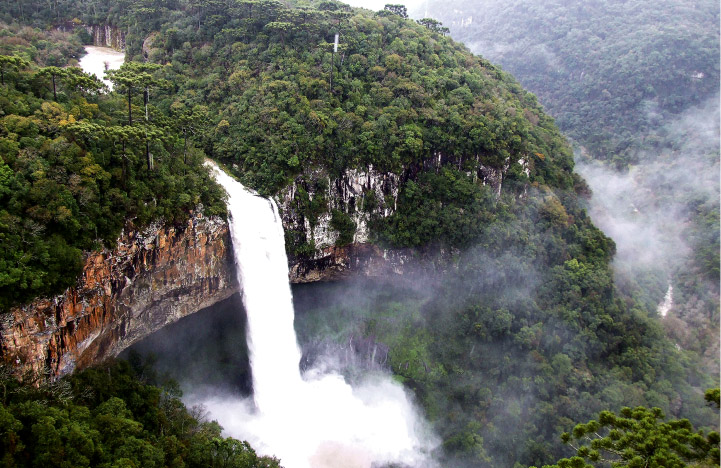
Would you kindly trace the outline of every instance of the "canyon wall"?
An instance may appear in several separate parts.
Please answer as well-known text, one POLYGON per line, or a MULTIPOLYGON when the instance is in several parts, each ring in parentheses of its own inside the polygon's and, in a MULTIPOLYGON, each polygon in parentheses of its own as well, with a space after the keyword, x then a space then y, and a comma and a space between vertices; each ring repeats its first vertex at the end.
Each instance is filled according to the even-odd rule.
POLYGON ((56 26, 56 29, 65 32, 71 32, 80 29, 85 30, 92 40, 92 46, 108 47, 120 51, 125 51, 126 45, 126 33, 117 26, 103 25, 91 25, 83 24, 78 20, 63 23, 56 26))
POLYGON ((409 252, 395 251, 383 249, 371 243, 369 223, 372 215, 383 217, 389 216, 394 212, 400 185, 400 177, 392 173, 380 173, 371 166, 366 170, 348 170, 338 178, 332 178, 320 170, 307 170, 277 196, 286 235, 291 235, 296 244, 304 244, 310 252, 300 255, 293 252, 295 246, 289 246, 289 275, 292 283, 301 283, 342 279, 351 274, 360 274, 366 276, 377 276, 390 273, 400 274, 409 252), (334 211, 346 213, 354 225, 353 234, 344 242, 339 242, 340 233, 332 227, 332 215, 334 211), (323 211, 315 216, 309 215, 303 201, 310 202, 317 198, 325 199, 323 211), (370 193, 376 201, 372 210, 363 205, 370 193), (307 182, 323 180, 322 189, 316 184, 307 182))
MULTIPOLYGON (((116 247, 88 254, 82 274, 76 286, 53 298, 40 298, 27 305, 15 308, 0 317, 0 361, 11 366, 18 376, 26 372, 47 372, 52 376, 60 376, 116 355, 135 342, 167 325, 228 297, 238 291, 228 224, 220 218, 209 219, 197 214, 184 225, 167 227, 157 223, 139 231, 128 227, 119 238, 116 247)), ((384 249, 372 243, 369 226, 371 216, 389 216, 395 211, 401 180, 409 176, 377 172, 371 167, 364 171, 352 170, 335 179, 319 173, 308 173, 300 176, 277 197, 286 232, 299 236, 310 250, 302 255, 289 254, 289 278, 292 283, 340 280, 351 275, 376 276, 406 273, 419 257, 416 251, 384 249), (332 226, 332 211, 345 212, 354 223, 352 239, 345 243, 338 242, 340 233, 332 226), (311 220, 299 200, 299 192, 308 199, 321 196, 328 202, 323 211, 311 220), (317 187, 304 181, 322 179, 327 181, 321 194, 317 187), (369 194, 375 201, 371 210, 365 205, 369 194)), ((485 174, 481 167, 476 176, 499 191, 503 175, 501 171, 485 174)), ((445 268, 427 261, 423 268, 445 268)))
POLYGON ((93 45, 98 46, 109 47, 120 51, 124 51, 126 46, 125 33, 117 27, 106 25, 85 25, 84 27, 93 39, 93 45))
MULTIPOLYGON (((87 256, 82 274, 76 286, 53 298, 40 298, 22 307, 17 307, 0 317, 0 361, 11 367, 18 377, 27 372, 45 372, 53 376, 60 376, 116 355, 135 342, 171 323, 225 299, 239 290, 232 255, 228 224, 224 220, 196 215, 186 225, 171 227, 156 224, 139 231, 128 229, 119 238, 116 248, 92 253, 87 256)), ((355 273, 373 276, 400 271, 403 256, 389 253, 369 244, 353 244, 342 247, 326 247, 312 259, 296 260, 289 266, 290 281, 296 283, 337 280, 355 273)))
POLYGON ((87 256, 83 272, 76 286, 53 298, 42 298, 22 307, 15 308, 1 317, 0 330, 0 358, 19 375, 28 372, 49 372, 52 376, 62 375, 115 355, 134 342, 172 322, 228 297, 238 291, 231 255, 228 224, 219 218, 209 219, 196 215, 184 225, 172 227, 155 224, 139 231, 128 229, 120 236, 116 248, 92 253, 87 256))

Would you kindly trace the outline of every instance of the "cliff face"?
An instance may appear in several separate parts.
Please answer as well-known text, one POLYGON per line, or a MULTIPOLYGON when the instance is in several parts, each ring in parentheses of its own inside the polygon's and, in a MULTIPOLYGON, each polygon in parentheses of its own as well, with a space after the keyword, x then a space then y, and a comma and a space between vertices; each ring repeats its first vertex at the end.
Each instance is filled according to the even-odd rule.
POLYGON ((391 274, 404 274, 403 266, 411 257, 411 252, 382 249, 375 245, 368 243, 354 243, 340 247, 330 246, 316 251, 315 258, 305 259, 296 259, 289 264, 289 277, 291 283, 307 283, 321 281, 332 281, 341 280, 352 275, 359 275, 373 277, 391 274))
POLYGON ((278 202, 286 233, 292 236, 296 244, 300 243, 310 247, 311 252, 301 255, 289 252, 289 275, 292 282, 299 283, 340 279, 350 274, 360 274, 371 276, 389 272, 399 273, 405 254, 382 249, 369 243, 369 223, 372 215, 388 216, 394 212, 399 190, 401 177, 392 173, 381 173, 370 167, 367 171, 351 170, 336 179, 318 171, 308 171, 300 176, 278 195, 278 202), (347 243, 339 244, 340 232, 332 227, 332 211, 345 212, 354 225, 352 236, 347 243), (323 212, 309 215, 307 205, 318 199, 324 200, 323 212), (365 206, 368 196, 376 200, 371 210, 365 206))
POLYGON ((129 231, 122 234, 115 249, 92 253, 87 257, 82 275, 76 287, 70 288, 62 295, 49 299, 38 299, 3 316, 0 325, 0 358, 18 373, 48 371, 53 375, 62 375, 115 355, 134 342, 172 322, 230 296, 238 290, 231 254, 228 225, 223 221, 196 216, 185 225, 177 227, 151 226, 141 231, 129 231))
MULTIPOLYGON (((48 372, 53 376, 60 376, 118 354, 133 343, 171 323, 224 299, 238 291, 228 224, 223 220, 197 216, 183 226, 175 227, 151 226, 141 231, 128 230, 121 235, 115 249, 88 254, 82 274, 76 286, 53 298, 40 298, 22 307, 16 307, 0 318, 0 361, 11 366, 16 374, 48 372)), ((369 244, 360 243, 341 247, 326 246, 312 259, 292 261, 289 267, 290 280, 295 283, 340 279, 352 273, 373 276, 390 272, 400 273, 403 260, 401 255, 385 252, 369 244)))
POLYGON ((126 45, 125 33, 119 28, 115 26, 105 25, 88 25, 80 23, 68 22, 55 26, 58 30, 66 32, 71 32, 78 29, 84 29, 92 39, 92 46, 108 47, 120 51, 125 51, 126 45))
MULTIPOLYGON (((16 373, 49 371, 54 376, 63 375, 119 353, 130 345, 166 325, 226 298, 238 291, 228 224, 223 220, 195 216, 186 225, 177 227, 151 226, 141 231, 127 229, 118 240, 117 248, 89 254, 77 285, 57 297, 37 299, 30 304, 16 308, 0 318, 0 360, 12 366, 16 373)), ((277 197, 286 232, 298 236, 310 249, 309 253, 289 256, 289 278, 292 283, 339 280, 351 275, 380 276, 388 274, 404 274, 417 254, 411 251, 382 249, 369 241, 369 223, 372 216, 389 216, 394 212, 401 183, 409 174, 380 173, 371 167, 364 171, 350 171, 335 179, 319 173, 303 174, 277 197), (352 222, 352 237, 344 245, 338 242, 341 233, 333 227, 332 216, 333 211, 345 213, 352 222), (324 208, 311 219, 304 203, 317 197, 325 200, 324 208), (325 180, 327 184, 308 184, 312 181, 325 180)), ((475 177, 499 191, 504 173, 480 168, 475 177)))
POLYGON ((93 39, 93 45, 98 46, 109 47, 120 51, 124 51, 126 46, 125 39, 125 34, 119 28, 107 25, 88 25, 83 26, 93 39))
MULTIPOLYGON (((351 274, 361 274, 367 276, 377 276, 390 273, 403 274, 409 262, 418 255, 410 250, 383 249, 373 244, 370 234, 370 223, 372 218, 388 217, 396 211, 401 182, 414 177, 414 171, 425 170, 437 170, 449 163, 457 164, 439 153, 423 163, 423 168, 408 168, 400 174, 378 171, 371 166, 364 170, 347 170, 339 177, 333 178, 319 170, 308 170, 299 176, 277 196, 277 201, 282 215, 284 227, 289 240, 289 274, 292 282, 299 283, 340 279, 351 274), (352 223, 352 235, 340 243, 342 234, 333 224, 333 212, 344 212, 352 223), (299 245, 305 247, 304 252, 299 254, 292 251, 299 245), (319 210, 313 206, 316 200, 321 200, 316 206, 321 206, 319 210)), ((496 196, 500 196, 505 175, 509 168, 507 164, 502 170, 477 164, 475 171, 467 174, 481 183, 491 187, 496 196)), ((522 160, 521 164, 525 173, 529 172, 528 164, 522 160)))

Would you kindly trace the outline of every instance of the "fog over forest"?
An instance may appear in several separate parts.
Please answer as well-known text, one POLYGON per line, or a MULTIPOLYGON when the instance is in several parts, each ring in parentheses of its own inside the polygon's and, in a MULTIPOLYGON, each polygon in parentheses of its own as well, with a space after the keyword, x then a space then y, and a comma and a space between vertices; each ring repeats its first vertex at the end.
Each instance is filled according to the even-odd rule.
POLYGON ((706 355, 708 371, 718 376, 719 322, 718 254, 719 168, 719 8, 716 1, 617 2, 610 0, 579 8, 580 2, 502 2, 490 0, 473 2, 431 2, 408 9, 416 17, 425 14, 442 20, 454 37, 465 42, 471 50, 503 66, 540 98, 540 102, 553 116, 575 146, 576 171, 585 178, 593 192, 589 211, 595 223, 616 242, 617 250, 614 260, 617 285, 646 302, 648 308, 665 300, 670 285, 672 303, 666 323, 668 331, 683 347, 689 346, 706 355))
POLYGON ((719 466, 719 139, 719 5, 716 0, 429 0, 343 3, 335 0, 54 0, 0 1, 0 388, 0 457, 6 466, 245 468, 531 468, 634 466, 719 466), (102 73, 107 61, 109 88, 86 72, 102 73))

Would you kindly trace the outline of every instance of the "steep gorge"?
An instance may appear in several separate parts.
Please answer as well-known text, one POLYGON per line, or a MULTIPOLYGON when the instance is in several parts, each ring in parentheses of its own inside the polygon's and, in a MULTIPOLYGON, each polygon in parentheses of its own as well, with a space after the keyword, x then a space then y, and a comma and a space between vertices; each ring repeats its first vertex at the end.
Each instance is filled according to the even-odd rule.
MULTIPOLYGON (((227 298, 239 290, 234 277, 228 225, 225 220, 195 215, 186 225, 166 226, 157 223, 139 231, 128 225, 113 248, 87 254, 82 274, 76 286, 55 297, 37 299, 25 306, 13 308, 0 325, 0 356, 5 363, 12 363, 17 374, 45 371, 56 377, 116 355, 135 342, 169 324, 227 298)), ((387 249, 371 242, 367 214, 360 210, 364 191, 375 190, 379 197, 398 194, 398 177, 393 174, 363 173, 353 171, 336 179, 330 179, 325 197, 330 201, 330 208, 312 225, 293 202, 300 180, 290 186, 278 197, 285 230, 302 230, 316 247, 310 255, 290 256, 289 261, 289 278, 292 284, 339 280, 354 275, 377 277, 389 274, 403 274, 414 254, 408 249, 387 249), (332 226, 329 212, 335 209, 350 212, 356 226, 352 243, 337 245, 338 233, 332 226)), ((381 216, 391 214, 394 207, 382 208, 381 216)), ((311 192, 311 197, 321 194, 311 192)))
MULTIPOLYGON (((239 290, 234 275, 228 224, 220 218, 209 219, 197 214, 182 226, 163 226, 160 222, 139 230, 129 225, 120 236, 114 249, 105 249, 87 254, 83 270, 76 286, 55 297, 39 298, 24 306, 13 308, 0 325, 0 356, 3 362, 10 363, 18 375, 28 372, 48 372, 54 376, 60 376, 118 354, 128 346, 168 324, 227 298, 239 290)), ((375 276, 390 272, 401 273, 404 256, 401 252, 389 252, 369 243, 367 235, 348 245, 336 246, 331 242, 320 243, 314 255, 290 260, 290 281, 296 283, 332 280, 356 273, 375 276)), ((303 224, 303 219, 287 201, 283 205, 285 227, 303 224)), ((343 183, 331 184, 329 195, 332 199, 343 200, 345 195, 335 192, 343 183)), ((334 232, 327 222, 316 229, 334 238, 334 232)), ((354 190, 346 187, 340 190, 354 190)))
MULTIPOLYGON (((202 161, 203 153, 222 163, 244 184, 285 204, 286 247, 292 255, 293 281, 340 278, 354 272, 407 271, 412 260, 436 257, 429 281, 402 280, 416 289, 399 295, 390 288, 377 293, 381 307, 367 300, 373 287, 346 288, 340 304, 317 316, 324 329, 307 326, 307 343, 324 345, 333 338, 349 349, 357 338, 386 346, 387 367, 414 393, 443 441, 442 465, 542 466, 562 455, 555 433, 572 422, 592 417, 596 409, 646 405, 708 424, 696 388, 703 376, 680 364, 685 357, 666 340, 653 318, 635 312, 634 301, 615 289, 610 264, 615 244, 592 225, 585 209, 586 184, 573 171, 572 151, 540 106, 510 76, 429 28, 422 28, 394 14, 327 10, 332 5, 322 1, 317 11, 264 11, 262 15, 241 10, 212 17, 187 8, 167 24, 138 11, 123 17, 139 25, 128 32, 128 58, 170 65, 157 72, 178 85, 173 90, 154 93, 150 111, 169 118, 152 121, 174 136, 175 148, 158 144, 155 171, 145 169, 148 145, 135 147, 134 175, 119 164, 118 145, 111 137, 88 143, 65 131, 78 144, 76 174, 87 166, 80 157, 91 151, 107 169, 119 192, 132 200, 122 216, 109 196, 100 200, 105 211, 84 223, 88 250, 98 242, 91 221, 117 220, 114 232, 107 229, 103 241, 113 244, 126 218, 145 226, 152 219, 181 220, 201 202, 206 213, 225 214, 221 195, 192 163, 202 161), (331 49, 322 42, 325 31, 344 20, 341 66, 335 69, 331 49), (204 120, 207 103, 208 118, 185 159, 185 115, 204 120), (294 31, 276 30, 279 21, 291 18, 294 31), (392 253, 384 250, 386 244, 409 249, 392 253), (122 174, 137 176, 125 185, 122 174)), ((68 362, 78 367, 100 355, 81 351, 100 345, 89 326, 74 355, 64 351, 68 362)), ((83 120, 123 127, 120 96, 97 100, 112 118, 83 120)), ((16 211, 18 220, 42 206, 27 196, 16 211)), ((20 177, 31 182, 42 174, 14 163, 20 177)), ((151 311, 130 330, 135 332, 157 317, 151 311)), ((60 362, 41 348, 38 363, 60 362)), ((75 272, 57 289, 37 294, 55 294, 75 281, 75 272)), ((120 339, 108 338, 107 355, 120 339)), ((30 102, 49 99, 47 89, 30 102)), ((17 233, 18 252, 23 248, 23 232, 17 233)), ((141 115, 140 94, 131 98, 141 115)), ((68 228, 63 233, 70 241, 76 233, 68 228)), ((177 344, 187 350, 189 339, 177 344)), ((377 283, 394 283, 387 276, 377 283)))

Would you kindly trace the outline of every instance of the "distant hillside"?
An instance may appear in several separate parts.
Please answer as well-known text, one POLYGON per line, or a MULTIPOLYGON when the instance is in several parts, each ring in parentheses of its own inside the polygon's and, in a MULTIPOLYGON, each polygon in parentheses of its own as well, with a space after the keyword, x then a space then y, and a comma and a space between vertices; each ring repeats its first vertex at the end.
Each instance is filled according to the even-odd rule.
POLYGON ((690 1, 676 0, 620 0, 598 1, 563 0, 559 1, 541 0, 529 2, 518 0, 430 1, 427 14, 448 25, 454 38, 465 43, 473 50, 516 76, 524 86, 534 92, 561 128, 597 158, 613 160, 620 165, 639 161, 637 151, 645 145, 643 135, 659 126, 666 119, 717 94, 719 89, 719 3, 713 0, 690 1))
POLYGON ((455 1, 445 2, 430 1, 428 14, 443 21, 455 38, 464 41, 475 52, 511 71, 539 100, 577 147, 578 170, 588 181, 594 193, 590 211, 595 222, 617 242, 616 282, 629 294, 641 299, 651 309, 660 302, 670 285, 674 290, 671 314, 666 320, 668 331, 681 346, 706 354, 709 372, 718 375, 719 319, 719 3, 714 1, 645 0, 592 2, 580 1, 455 1))

